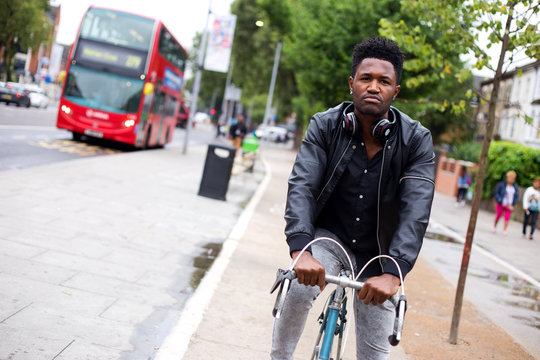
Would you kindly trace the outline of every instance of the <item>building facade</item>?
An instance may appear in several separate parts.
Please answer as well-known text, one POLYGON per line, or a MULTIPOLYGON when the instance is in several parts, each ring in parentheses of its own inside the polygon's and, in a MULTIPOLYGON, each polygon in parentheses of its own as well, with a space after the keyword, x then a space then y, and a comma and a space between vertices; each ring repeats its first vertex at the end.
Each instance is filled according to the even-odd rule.
MULTIPOLYGON (((504 75, 500 85, 498 100, 496 107, 496 116, 494 126, 494 135, 502 140, 510 141, 532 147, 540 148, 540 60, 536 62, 526 65, 504 75), (532 122, 528 123, 525 118, 525 115, 531 118, 532 122)), ((488 104, 486 103, 480 106, 477 117, 477 121, 479 125, 479 137, 485 136, 485 126, 488 116, 488 104)), ((482 83, 481 88, 482 94, 490 96, 493 80, 489 80, 482 83)))

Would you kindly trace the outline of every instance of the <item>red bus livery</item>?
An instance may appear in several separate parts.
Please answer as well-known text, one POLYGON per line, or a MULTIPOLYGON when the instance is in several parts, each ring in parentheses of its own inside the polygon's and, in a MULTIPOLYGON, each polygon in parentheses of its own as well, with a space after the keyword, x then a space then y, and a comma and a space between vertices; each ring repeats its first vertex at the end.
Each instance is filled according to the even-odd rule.
POLYGON ((181 115, 182 93, 184 86, 184 71, 187 58, 186 52, 160 21, 124 12, 90 6, 83 19, 77 39, 71 49, 68 60, 67 73, 61 95, 57 120, 57 127, 71 131, 74 139, 80 139, 82 135, 108 139, 133 145, 140 148, 162 146, 171 141, 177 120, 181 115))

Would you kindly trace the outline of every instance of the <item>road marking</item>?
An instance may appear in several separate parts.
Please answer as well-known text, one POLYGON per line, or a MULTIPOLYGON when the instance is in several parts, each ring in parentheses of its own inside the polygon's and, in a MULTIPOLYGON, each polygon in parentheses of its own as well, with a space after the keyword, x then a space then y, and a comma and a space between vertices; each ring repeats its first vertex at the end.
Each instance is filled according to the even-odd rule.
POLYGON ((111 149, 70 140, 41 140, 39 141, 33 141, 29 142, 30 145, 58 151, 72 154, 82 156, 91 156, 107 154, 114 154, 123 152, 120 150, 111 149))
MULTIPOLYGON (((489 258, 530 283, 536 287, 540 289, 540 282, 531 276, 516 268, 512 265, 501 259, 492 253, 474 243, 472 243, 473 248, 482 254, 486 257, 489 258)), ((439 228, 445 232, 449 236, 453 238, 464 245, 466 239, 458 233, 452 230, 446 226, 430 218, 430 222, 435 228, 439 228)))
POLYGON ((209 304, 212 297, 233 254, 247 227, 249 222, 269 183, 271 178, 271 169, 263 157, 262 161, 266 171, 266 175, 258 187, 255 193, 240 216, 237 222, 226 240, 220 253, 210 268, 193 294, 187 302, 177 323, 165 340, 160 348, 154 360, 178 360, 183 358, 189 346, 192 337, 198 328, 204 313, 209 304))

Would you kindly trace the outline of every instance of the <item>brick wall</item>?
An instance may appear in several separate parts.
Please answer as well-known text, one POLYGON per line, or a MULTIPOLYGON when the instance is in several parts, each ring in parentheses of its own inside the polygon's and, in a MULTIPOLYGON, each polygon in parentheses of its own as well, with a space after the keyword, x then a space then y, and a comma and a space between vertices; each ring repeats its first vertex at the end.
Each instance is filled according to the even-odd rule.
POLYGON ((461 173, 461 169, 465 167, 470 171, 478 165, 466 161, 449 158, 444 154, 442 154, 439 159, 436 173, 435 190, 444 194, 451 196, 457 196, 457 189, 458 179, 461 173))

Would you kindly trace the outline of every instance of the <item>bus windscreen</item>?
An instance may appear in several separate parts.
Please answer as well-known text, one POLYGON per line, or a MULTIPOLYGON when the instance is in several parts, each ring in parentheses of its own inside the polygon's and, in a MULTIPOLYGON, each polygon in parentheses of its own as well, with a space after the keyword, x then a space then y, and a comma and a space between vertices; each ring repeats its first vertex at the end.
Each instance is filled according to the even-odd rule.
POLYGON ((142 80, 102 72, 73 65, 70 69, 66 82, 64 93, 65 98, 79 105, 105 111, 119 113, 132 113, 137 112, 141 98, 144 81, 142 80))

